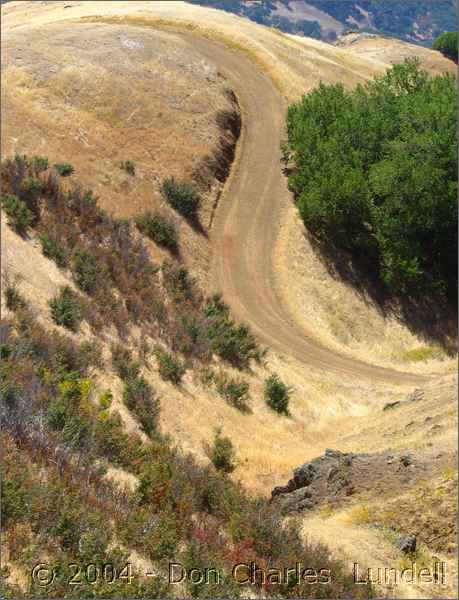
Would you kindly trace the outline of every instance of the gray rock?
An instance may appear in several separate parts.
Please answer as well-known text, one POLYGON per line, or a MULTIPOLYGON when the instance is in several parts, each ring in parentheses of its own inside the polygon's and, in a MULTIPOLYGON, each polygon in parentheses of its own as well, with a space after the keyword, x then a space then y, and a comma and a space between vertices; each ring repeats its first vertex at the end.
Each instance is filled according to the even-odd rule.
POLYGON ((293 480, 295 482, 296 488, 299 488, 308 486, 316 476, 317 472, 317 468, 311 463, 306 463, 294 471, 294 475, 293 480))
POLYGON ((314 506, 314 500, 312 500, 312 494, 306 488, 302 488, 287 494, 279 496, 278 501, 284 513, 288 513, 303 510, 311 510, 314 506))
POLYGON ((325 456, 329 458, 340 458, 343 454, 343 453, 337 450, 329 449, 331 448, 326 448, 325 452, 325 456))
POLYGON ((396 545, 402 552, 407 553, 412 553, 416 551, 416 545, 417 543, 416 536, 412 535, 405 535, 407 536, 402 536, 396 541, 396 545))
POLYGON ((311 510, 314 506, 314 505, 310 500, 306 499, 305 499, 297 503, 297 505, 296 510, 300 511, 305 510, 311 510))
POLYGON ((334 465, 328 470, 327 481, 329 482, 333 480, 339 472, 338 466, 334 465))

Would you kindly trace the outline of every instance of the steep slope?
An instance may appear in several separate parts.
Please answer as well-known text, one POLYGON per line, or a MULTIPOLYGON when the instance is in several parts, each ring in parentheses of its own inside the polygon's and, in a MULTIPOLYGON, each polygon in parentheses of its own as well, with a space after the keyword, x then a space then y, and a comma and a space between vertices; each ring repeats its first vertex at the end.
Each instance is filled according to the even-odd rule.
MULTIPOLYGON (((237 448, 239 463, 234 475, 249 488, 268 494, 271 487, 287 478, 294 467, 321 454, 328 447, 376 452, 393 444, 401 444, 402 434, 391 441, 388 417, 380 429, 382 407, 388 402, 402 401, 419 381, 424 386, 424 376, 373 367, 373 331, 361 339, 361 348, 346 348, 346 342, 323 334, 316 316, 301 308, 302 298, 289 295, 297 282, 313 287, 319 315, 329 312, 326 295, 327 286, 332 286, 334 302, 349 314, 335 316, 339 327, 348 329, 355 311, 360 311, 361 319, 375 319, 387 349, 393 350, 395 326, 406 348, 421 342, 402 325, 381 317, 368 298, 362 298, 323 270, 312 286, 307 278, 321 262, 307 246, 296 264, 288 261, 287 241, 298 247, 303 235, 280 172, 278 147, 285 105, 279 90, 290 100, 322 80, 353 85, 387 69, 389 60, 371 60, 325 44, 278 34, 233 17, 180 3, 106 2, 65 2, 48 4, 13 3, 5 9, 4 26, 8 34, 9 55, 28 38, 50 30, 64 54, 63 64, 70 61, 74 47, 83 50, 78 41, 66 41, 76 30, 87 41, 103 39, 114 52, 122 47, 115 66, 122 69, 119 84, 133 69, 140 68, 131 85, 141 84, 145 65, 135 66, 123 53, 139 51, 138 42, 167 54, 184 49, 162 105, 166 111, 179 77, 191 85, 205 82, 205 73, 221 71, 217 91, 203 104, 201 126, 208 116, 207 103, 213 100, 227 110, 229 100, 221 91, 228 83, 235 91, 242 110, 243 131, 234 168, 222 196, 211 231, 212 272, 190 245, 184 248, 185 260, 195 261, 209 287, 222 290, 237 317, 248 321, 258 336, 270 346, 266 367, 255 367, 249 378, 253 398, 251 414, 242 414, 204 386, 199 373, 187 373, 180 388, 160 380, 155 363, 148 364, 146 376, 165 400, 160 425, 182 446, 207 461, 201 445, 211 439, 214 427, 222 424, 237 448), (261 379, 274 369, 294 388, 291 419, 281 418, 265 406, 261 379), (301 280, 302 260, 311 261, 311 268, 301 280), (190 63, 183 53, 192 48, 195 59, 190 63), (190 64, 198 71, 188 79, 190 64), (360 352, 365 362, 351 358, 360 352)), ((25 276, 21 289, 32 304, 40 293, 38 308, 45 310, 63 276, 60 270, 52 277, 52 264, 33 247, 34 240, 24 241, 9 233, 3 237, 9 246, 6 268, 25 276)), ((146 199, 155 174, 181 173, 181 163, 193 166, 193 153, 184 153, 199 137, 199 128, 180 126, 180 154, 170 156, 165 150, 160 160, 150 156, 142 160, 143 133, 132 116, 133 130, 123 120, 117 134, 133 136, 129 152, 139 152, 140 175, 146 199)), ((74 160, 84 183, 90 186, 98 168, 89 166, 96 154, 83 143, 63 153, 52 136, 52 122, 41 136, 60 151, 51 160, 74 160)), ((40 137, 28 138, 20 119, 9 121, 15 110, 5 114, 8 145, 16 138, 16 150, 43 154, 40 137)), ((114 181, 99 189, 102 204, 118 214, 133 215, 122 203, 125 198, 114 181)), ((107 175, 120 174, 111 158, 119 138, 103 145, 104 134, 90 139, 96 146, 98 162, 104 162, 107 175)), ((44 99, 30 82, 31 117, 41 109, 50 120, 44 99)), ((448 391, 439 401, 447 416, 453 416, 454 387, 448 384, 448 391)), ((440 56, 429 54, 439 70, 449 70, 452 66, 440 56)), ((218 130, 213 128, 212 144, 199 150, 200 158, 217 146, 218 130)), ((164 119, 152 113, 149 133, 161 127, 164 119)), ((146 110, 150 97, 147 87, 136 102, 146 110)), ((21 79, 10 79, 11 90, 21 98, 21 79)), ((106 94, 103 99, 115 111, 119 97, 106 94)), ((91 124, 97 113, 89 102, 84 112, 91 124)), ((432 363, 428 372, 443 371, 453 365, 432 363)), ((67 96, 73 91, 79 104, 79 85, 66 87, 67 96)), ((110 366, 100 386, 112 385, 110 366)), ((128 119, 135 107, 114 114, 128 119)), ((141 341, 136 330, 129 339, 133 346, 141 341)), ((121 405, 120 390, 114 389, 116 406, 121 405)), ((155 258, 163 255, 151 244, 150 249, 155 258)), ((109 135, 116 118, 102 131, 109 135)), ((130 198, 137 199, 136 188, 129 188, 130 198)), ((10 98, 11 106, 20 106, 19 101, 10 98)), ((174 62, 164 72, 174 71, 174 62)))
MULTIPOLYGON (((319 42, 283 36, 244 21, 235 35, 234 24, 238 20, 217 11, 209 11, 181 3, 105 3, 103 18, 93 14, 98 5, 88 3, 54 3, 38 7, 34 4, 12 3, 5 10, 6 44, 11 44, 7 59, 14 60, 13 50, 25 29, 31 37, 38 36, 45 23, 52 28, 55 40, 65 35, 67 18, 85 18, 76 30, 83 40, 96 36, 120 52, 120 63, 132 71, 131 52, 142 54, 142 45, 172 43, 174 48, 193 45, 200 58, 185 64, 199 65, 197 76, 205 78, 214 60, 236 90, 242 104, 244 127, 239 163, 242 167, 231 176, 212 234, 214 275, 212 283, 215 289, 223 290, 236 316, 250 322, 257 334, 273 348, 281 350, 280 361, 287 361, 286 379, 295 381, 306 363, 321 369, 352 377, 357 375, 375 383, 376 378, 384 385, 392 378, 394 382, 414 384, 423 377, 388 372, 328 351, 317 338, 340 350, 352 353, 339 338, 340 328, 349 329, 348 315, 340 313, 330 327, 338 328, 338 341, 317 318, 322 312, 331 313, 330 306, 316 286, 314 321, 310 312, 298 314, 299 299, 290 300, 301 279, 298 260, 288 262, 287 241, 298 248, 302 235, 296 218, 279 169, 277 144, 282 132, 283 101, 271 82, 249 59, 254 59, 270 76, 278 88, 291 97, 312 86, 318 77, 330 82, 344 79, 349 86, 385 69, 387 63, 357 56, 319 42), (212 42, 151 28, 156 25, 172 28, 175 18, 185 20, 206 37, 213 36, 228 41, 233 33, 231 44, 249 55, 239 56, 212 42), (205 15, 213 17, 211 30, 200 25, 205 15), (278 222, 290 232, 287 237, 277 234, 278 222), (136 16, 136 11, 149 9, 152 21, 142 13, 136 16), (275 265, 281 268, 272 271, 271 256, 276 256, 275 265), (297 322, 306 326, 301 334, 297 322), (22 19, 26 14, 30 20, 26 25, 22 19), (257 210, 253 212, 253 202, 257 202, 257 210)), ((332 286, 335 303, 352 314, 360 312, 362 323, 375 318, 388 348, 393 352, 395 328, 405 347, 416 347, 422 343, 405 330, 400 322, 380 317, 366 299, 358 296, 344 284, 322 273, 320 278, 314 278, 314 285, 332 286)), ((13 109, 6 112, 5 143, 8 149, 21 146, 30 152, 40 152, 37 136, 27 142, 26 133, 20 130, 13 109)), ((179 173, 189 154, 175 156, 174 166, 166 153, 167 171, 163 167, 163 161, 145 162, 146 176, 141 178, 139 196, 143 187, 147 191, 152 178, 148 169, 179 173)), ((135 116, 128 121, 136 105, 128 105, 123 111, 115 104, 114 115, 127 117, 117 127, 125 127, 134 140, 140 134, 135 116)), ((101 195, 101 204, 127 215, 131 209, 116 199, 117 184, 108 183, 108 190, 101 195)), ((83 182, 92 180, 84 165, 94 163, 92 154, 81 141, 76 147, 75 157, 81 156, 83 182)), ((100 164, 105 153, 106 167, 113 178, 112 144, 97 148, 100 164)), ((437 54, 424 50, 421 56, 432 56, 438 69, 450 70, 450 63, 437 54)), ((359 353, 367 359, 371 337, 360 339, 359 353)), ((321 265, 310 249, 305 248, 303 259, 321 265)), ((91 120, 98 113, 87 106, 84 114, 91 120)), ((164 123, 161 119, 151 123, 152 131, 164 123)), ((140 62, 136 76, 142 82, 143 72, 140 62)), ((136 185, 131 195, 134 203, 138 197, 136 185)), ((104 69, 103 55, 94 54, 104 69)), ((140 106, 144 107, 145 95, 139 95, 140 106)), ((124 98, 122 93, 114 97, 119 104, 124 98)), ((76 49, 85 47, 72 39, 76 49)), ((310 282, 303 282, 303 290, 309 289, 310 282)), ((71 98, 71 86, 64 95, 71 98)), ((143 150, 143 145, 134 147, 136 152, 143 150)), ((20 99, 10 101, 21 106, 20 99)), ((32 110, 44 103, 32 104, 32 110)), ((20 78, 13 85, 20 86, 20 78)))
POLYGON ((181 237, 183 254, 190 259, 196 274, 206 273, 210 250, 204 236, 176 218, 160 196, 160 185, 167 176, 189 181, 199 176, 205 197, 200 216, 204 229, 210 225, 220 193, 228 159, 224 154, 230 152, 237 139, 228 126, 238 109, 231 91, 213 63, 205 62, 185 39, 159 30, 153 36, 144 30, 137 30, 133 36, 122 27, 79 24, 72 27, 72 33, 58 25, 49 25, 45 30, 31 27, 28 32, 28 44, 23 44, 23 34, 12 29, 5 36, 3 42, 3 118, 2 155, 7 156, 17 151, 29 154, 46 154, 51 163, 68 162, 75 167, 79 183, 94 190, 102 207, 120 218, 129 218, 148 210, 159 210, 174 221, 181 237), (126 161, 133 161, 135 168, 133 176, 120 167, 126 161))

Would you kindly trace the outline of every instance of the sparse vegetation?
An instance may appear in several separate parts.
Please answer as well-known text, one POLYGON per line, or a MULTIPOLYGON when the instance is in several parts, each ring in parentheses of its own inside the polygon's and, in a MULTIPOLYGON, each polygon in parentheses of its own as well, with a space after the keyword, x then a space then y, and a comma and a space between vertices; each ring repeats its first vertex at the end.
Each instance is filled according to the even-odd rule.
POLYGON ((122 380, 127 380, 136 377, 140 371, 140 367, 138 362, 133 361, 132 353, 129 349, 119 344, 111 347, 112 360, 112 364, 115 371, 122 380))
POLYGON ((212 297, 207 301, 204 309, 204 313, 209 320, 207 331, 207 335, 211 343, 211 347, 214 352, 223 359, 227 361, 237 368, 243 369, 248 367, 252 359, 259 363, 263 357, 263 353, 260 349, 254 337, 247 326, 243 325, 237 325, 230 319, 228 307, 222 301, 218 295, 212 297))
POLYGON ((134 176, 135 176, 136 172, 136 167, 134 162, 130 160, 125 160, 127 161, 122 161, 120 164, 121 169, 125 170, 129 175, 134 176))
POLYGON ((67 328, 72 331, 76 331, 80 323, 82 317, 81 310, 78 298, 74 291, 68 286, 66 286, 61 288, 58 296, 50 300, 51 317, 56 324, 67 328))
POLYGON ((264 396, 267 405, 280 414, 287 415, 289 414, 289 410, 290 388, 282 382, 277 374, 272 374, 265 382, 264 396))
POLYGON ((88 251, 82 248, 77 248, 74 253, 73 258, 73 277, 75 282, 81 290, 89 294, 94 293, 99 281, 99 269, 96 258, 88 251))
POLYGON ((74 168, 71 164, 67 163, 56 163, 58 164, 54 164, 54 167, 60 176, 64 177, 72 175, 74 172, 74 168))
MULTIPOLYGON (((97 200, 90 191, 83 192, 78 189, 66 192, 60 190, 59 181, 50 173, 44 183, 38 201, 40 208, 37 221, 32 225, 38 232, 44 253, 62 267, 69 267, 76 285, 90 297, 83 299, 85 320, 94 332, 114 324, 120 334, 125 335, 129 324, 141 324, 143 334, 159 340, 175 354, 183 354, 190 360, 209 361, 216 355, 240 369, 248 369, 252 361, 260 361, 264 354, 247 326, 235 323, 231 318, 227 306, 217 297, 206 299, 185 267, 172 260, 164 261, 161 267, 153 265, 140 237, 134 236, 129 220, 114 220, 98 207, 97 200)), ((22 180, 35 174, 27 157, 18 156, 2 163, 2 179, 5 191, 9 194, 21 189, 22 180)))
POLYGON ((216 387, 219 394, 230 404, 243 412, 247 412, 249 409, 249 385, 247 382, 240 379, 229 378, 225 376, 216 377, 216 387))
POLYGON ((7 309, 12 311, 16 311, 22 309, 26 307, 26 302, 20 293, 18 287, 20 280, 19 276, 12 276, 7 272, 5 271, 2 276, 2 282, 3 292, 7 309))
POLYGON ((31 212, 27 207, 26 203, 21 200, 16 196, 7 194, 1 197, 1 201, 2 207, 6 214, 8 223, 19 235, 25 235, 33 220, 33 216, 31 212))
POLYGON ((67 265, 68 257, 64 247, 60 244, 57 240, 46 233, 44 233, 38 237, 42 247, 42 251, 44 255, 54 261, 59 267, 63 268, 67 265))
POLYGON ((157 359, 159 368, 159 373, 162 379, 169 381, 176 385, 180 383, 185 372, 185 366, 175 357, 170 353, 158 347, 155 351, 155 355, 157 359))
POLYGON ((125 382, 123 393, 123 400, 127 407, 132 410, 139 420, 145 433, 150 435, 156 430, 159 411, 159 401, 155 394, 153 389, 141 374, 129 377, 125 382))
POLYGON ((49 162, 47 158, 46 157, 38 156, 33 156, 31 161, 32 165, 32 169, 36 172, 35 173, 39 174, 45 171, 49 168, 49 162))
POLYGON ((162 266, 162 271, 165 287, 173 297, 176 303, 181 303, 187 301, 192 301, 195 295, 195 284, 192 278, 191 279, 186 268, 175 264, 170 261, 165 261, 162 266))
POLYGON ((230 439, 221 435, 221 430, 217 430, 212 447, 210 451, 210 458, 212 463, 217 470, 227 474, 233 472, 235 468, 235 453, 233 445, 230 439))
POLYGON ((170 206, 187 219, 193 220, 197 218, 198 213, 201 203, 201 199, 199 193, 191 184, 178 182, 172 177, 164 180, 161 189, 163 196, 170 206))
POLYGON ((172 251, 176 251, 178 244, 178 237, 177 232, 173 223, 163 216, 157 213, 147 212, 137 217, 135 221, 139 231, 151 239, 160 246, 167 248, 172 251))
MULTIPOLYGON (((133 596, 140 598, 165 597, 171 594, 170 588, 161 583, 166 577, 161 558, 169 558, 201 568, 216 564, 223 574, 220 586, 209 586, 213 594, 234 597, 240 592, 231 577, 231 568, 245 556, 261 565, 275 557, 280 569, 295 563, 299 556, 312 567, 331 568, 336 577, 327 587, 299 582, 290 586, 280 584, 275 591, 283 597, 303 597, 325 591, 330 596, 346 593, 359 597, 362 593, 338 561, 331 562, 324 547, 301 543, 297 526, 286 525, 274 506, 262 499, 252 498, 227 476, 236 467, 232 442, 218 432, 209 453, 214 466, 203 467, 174 447, 156 431, 158 403, 151 388, 133 365, 132 355, 114 347, 114 364, 125 379, 124 400, 151 436, 151 443, 144 444, 136 434, 126 434, 120 416, 109 411, 112 394, 106 390, 100 395, 89 375, 91 367, 100 367, 98 353, 90 351, 94 344, 84 347, 57 332, 45 331, 28 312, 1 324, 2 360, 0 367, 3 400, 2 427, 2 524, 11 557, 26 573, 44 559, 61 566, 54 581, 45 591, 48 598, 73 598, 75 589, 69 590, 69 564, 110 563, 122 574, 129 556, 120 546, 157 561, 158 577, 145 579, 120 577, 110 585, 101 577, 91 585, 82 578, 77 595, 98 598, 133 596), (124 491, 104 478, 106 460, 138 477, 139 484, 135 492, 124 491)), ((250 589, 261 595, 267 590, 258 579, 250 589)), ((32 584, 29 597, 43 596, 43 589, 32 584)), ((186 583, 186 595, 195 594, 196 586, 186 583)), ((11 596, 13 588, 6 579, 4 587, 11 596)))
POLYGON ((101 395, 99 399, 99 404, 102 410, 107 410, 111 406, 113 398, 113 395, 110 390, 105 390, 101 395))

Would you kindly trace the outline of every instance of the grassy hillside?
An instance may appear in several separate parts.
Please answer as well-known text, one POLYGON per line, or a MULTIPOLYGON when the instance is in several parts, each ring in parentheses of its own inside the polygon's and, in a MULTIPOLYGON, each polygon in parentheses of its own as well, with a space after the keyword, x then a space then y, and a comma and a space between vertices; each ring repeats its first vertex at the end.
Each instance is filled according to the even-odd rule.
MULTIPOLYGON (((0 331, 3 442, 2 499, 2 597, 281 597, 454 596, 454 579, 438 590, 410 584, 400 589, 352 585, 352 564, 398 566, 412 559, 455 559, 453 499, 448 500, 456 469, 456 441, 455 362, 425 336, 418 322, 411 330, 400 316, 383 311, 374 299, 332 272, 310 243, 288 188, 279 150, 288 105, 320 85, 343 85, 347 93, 409 56, 418 55, 425 69, 436 74, 454 72, 454 64, 438 52, 387 38, 367 37, 342 48, 307 37, 294 37, 225 12, 183 2, 127 0, 63 0, 59 2, 13 2, 2 6, 3 83, 2 140, 2 320, 0 331), (287 515, 270 492, 290 478, 296 467, 316 460, 323 465, 309 500, 287 515), (170 562, 212 570, 208 584, 199 575, 173 586, 167 584, 170 562), (419 553, 407 556, 394 544, 400 535, 416 533, 417 514, 429 535, 419 538, 419 553), (330 473, 331 448, 356 454, 356 462, 330 473), (253 580, 239 585, 232 572, 239 562, 260 567, 253 580), (282 568, 297 566, 311 569, 301 579, 284 577, 282 568), (445 553, 435 531, 439 511, 444 519, 445 553), (295 332, 283 349, 274 344, 282 330, 295 332), (33 567, 39 563, 51 566, 51 582, 45 569, 32 581, 33 567), (311 351, 297 353, 296 340, 311 342, 311 351), (224 278, 216 278, 214 262, 222 260, 224 278), (243 292, 248 279, 258 294, 248 297, 243 292), (407 518, 404 511, 415 502, 416 514, 407 518), (267 326, 260 328, 257 316, 266 314, 267 326), (255 215, 266 215, 259 228, 255 215)), ((452 330, 435 312, 424 322, 452 330)))
MULTIPOLYGON (((10 226, 23 236, 38 235, 44 254, 72 273, 75 289, 65 286, 49 304, 50 316, 58 328, 50 331, 38 322, 34 308, 23 298, 19 282, 4 273, 3 290, 8 317, 2 321, 1 332, 4 465, 2 477, 2 510, 3 534, 10 560, 20 572, 29 573, 45 554, 50 564, 60 564, 56 576, 47 586, 27 579, 20 597, 69 597, 69 579, 75 579, 74 565, 84 573, 75 588, 80 596, 91 592, 92 597, 153 597, 172 594, 173 586, 167 585, 168 559, 190 568, 213 569, 219 572, 218 581, 186 583, 181 589, 194 596, 238 597, 244 589, 233 572, 234 565, 254 561, 266 574, 246 583, 268 595, 315 595, 327 588, 327 595, 355 594, 367 596, 369 590, 356 587, 340 561, 329 561, 325 549, 305 546, 293 524, 281 524, 281 514, 264 499, 252 498, 226 476, 234 469, 232 441, 218 433, 207 453, 213 466, 201 467, 190 457, 176 450, 158 428, 161 399, 142 374, 150 355, 156 356, 160 377, 179 386, 186 370, 205 370, 209 384, 213 381, 209 364, 215 356, 244 372, 263 355, 247 327, 235 324, 219 297, 204 299, 184 268, 167 261, 159 268, 153 264, 128 221, 115 221, 99 208, 92 192, 62 191, 59 165, 51 170, 45 157, 16 157, 1 164, 2 200, 10 226), (111 369, 106 357, 107 338, 116 331, 118 342, 111 345, 111 367, 123 384, 123 402, 138 422, 143 436, 125 433, 120 415, 112 410, 113 391, 97 388, 95 373, 111 369), (269 568, 281 570, 294 563, 299 555, 312 570, 333 572, 333 582, 266 579, 269 568), (119 468, 134 476, 134 489, 122 491, 103 478, 109 467, 119 468), (136 550, 154 564, 155 578, 148 580, 146 573, 132 572, 128 554, 136 550), (129 331, 134 324, 142 328, 142 344, 134 356, 128 345, 129 331), (78 333, 84 321, 89 327, 89 339, 81 343, 63 332, 78 333), (84 561, 90 561, 94 568, 90 575, 84 561), (111 564, 109 577, 101 565, 111 564)), ((213 379, 229 402, 235 401, 237 409, 243 411, 237 382, 232 382, 221 373, 213 379)), ((7 582, 2 586, 6 597, 17 597, 18 589, 7 582)))

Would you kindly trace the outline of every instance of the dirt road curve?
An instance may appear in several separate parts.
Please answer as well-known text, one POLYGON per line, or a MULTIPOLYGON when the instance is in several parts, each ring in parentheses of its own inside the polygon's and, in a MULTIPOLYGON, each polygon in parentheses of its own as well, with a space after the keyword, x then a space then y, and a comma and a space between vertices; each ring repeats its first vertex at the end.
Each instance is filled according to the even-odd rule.
POLYGON ((323 346, 296 324, 276 295, 273 283, 273 256, 280 212, 291 199, 281 169, 278 144, 282 134, 285 103, 268 77, 259 70, 256 65, 241 53, 229 50, 221 44, 193 37, 193 44, 203 55, 216 64, 237 92, 243 113, 243 134, 240 146, 239 166, 228 183, 225 196, 220 205, 211 235, 213 246, 213 278, 215 289, 223 292, 226 300, 237 318, 246 322, 264 343, 280 352, 294 357, 301 362, 317 368, 371 381, 385 381, 389 383, 416 385, 426 379, 421 376, 378 367, 339 354, 323 346))

